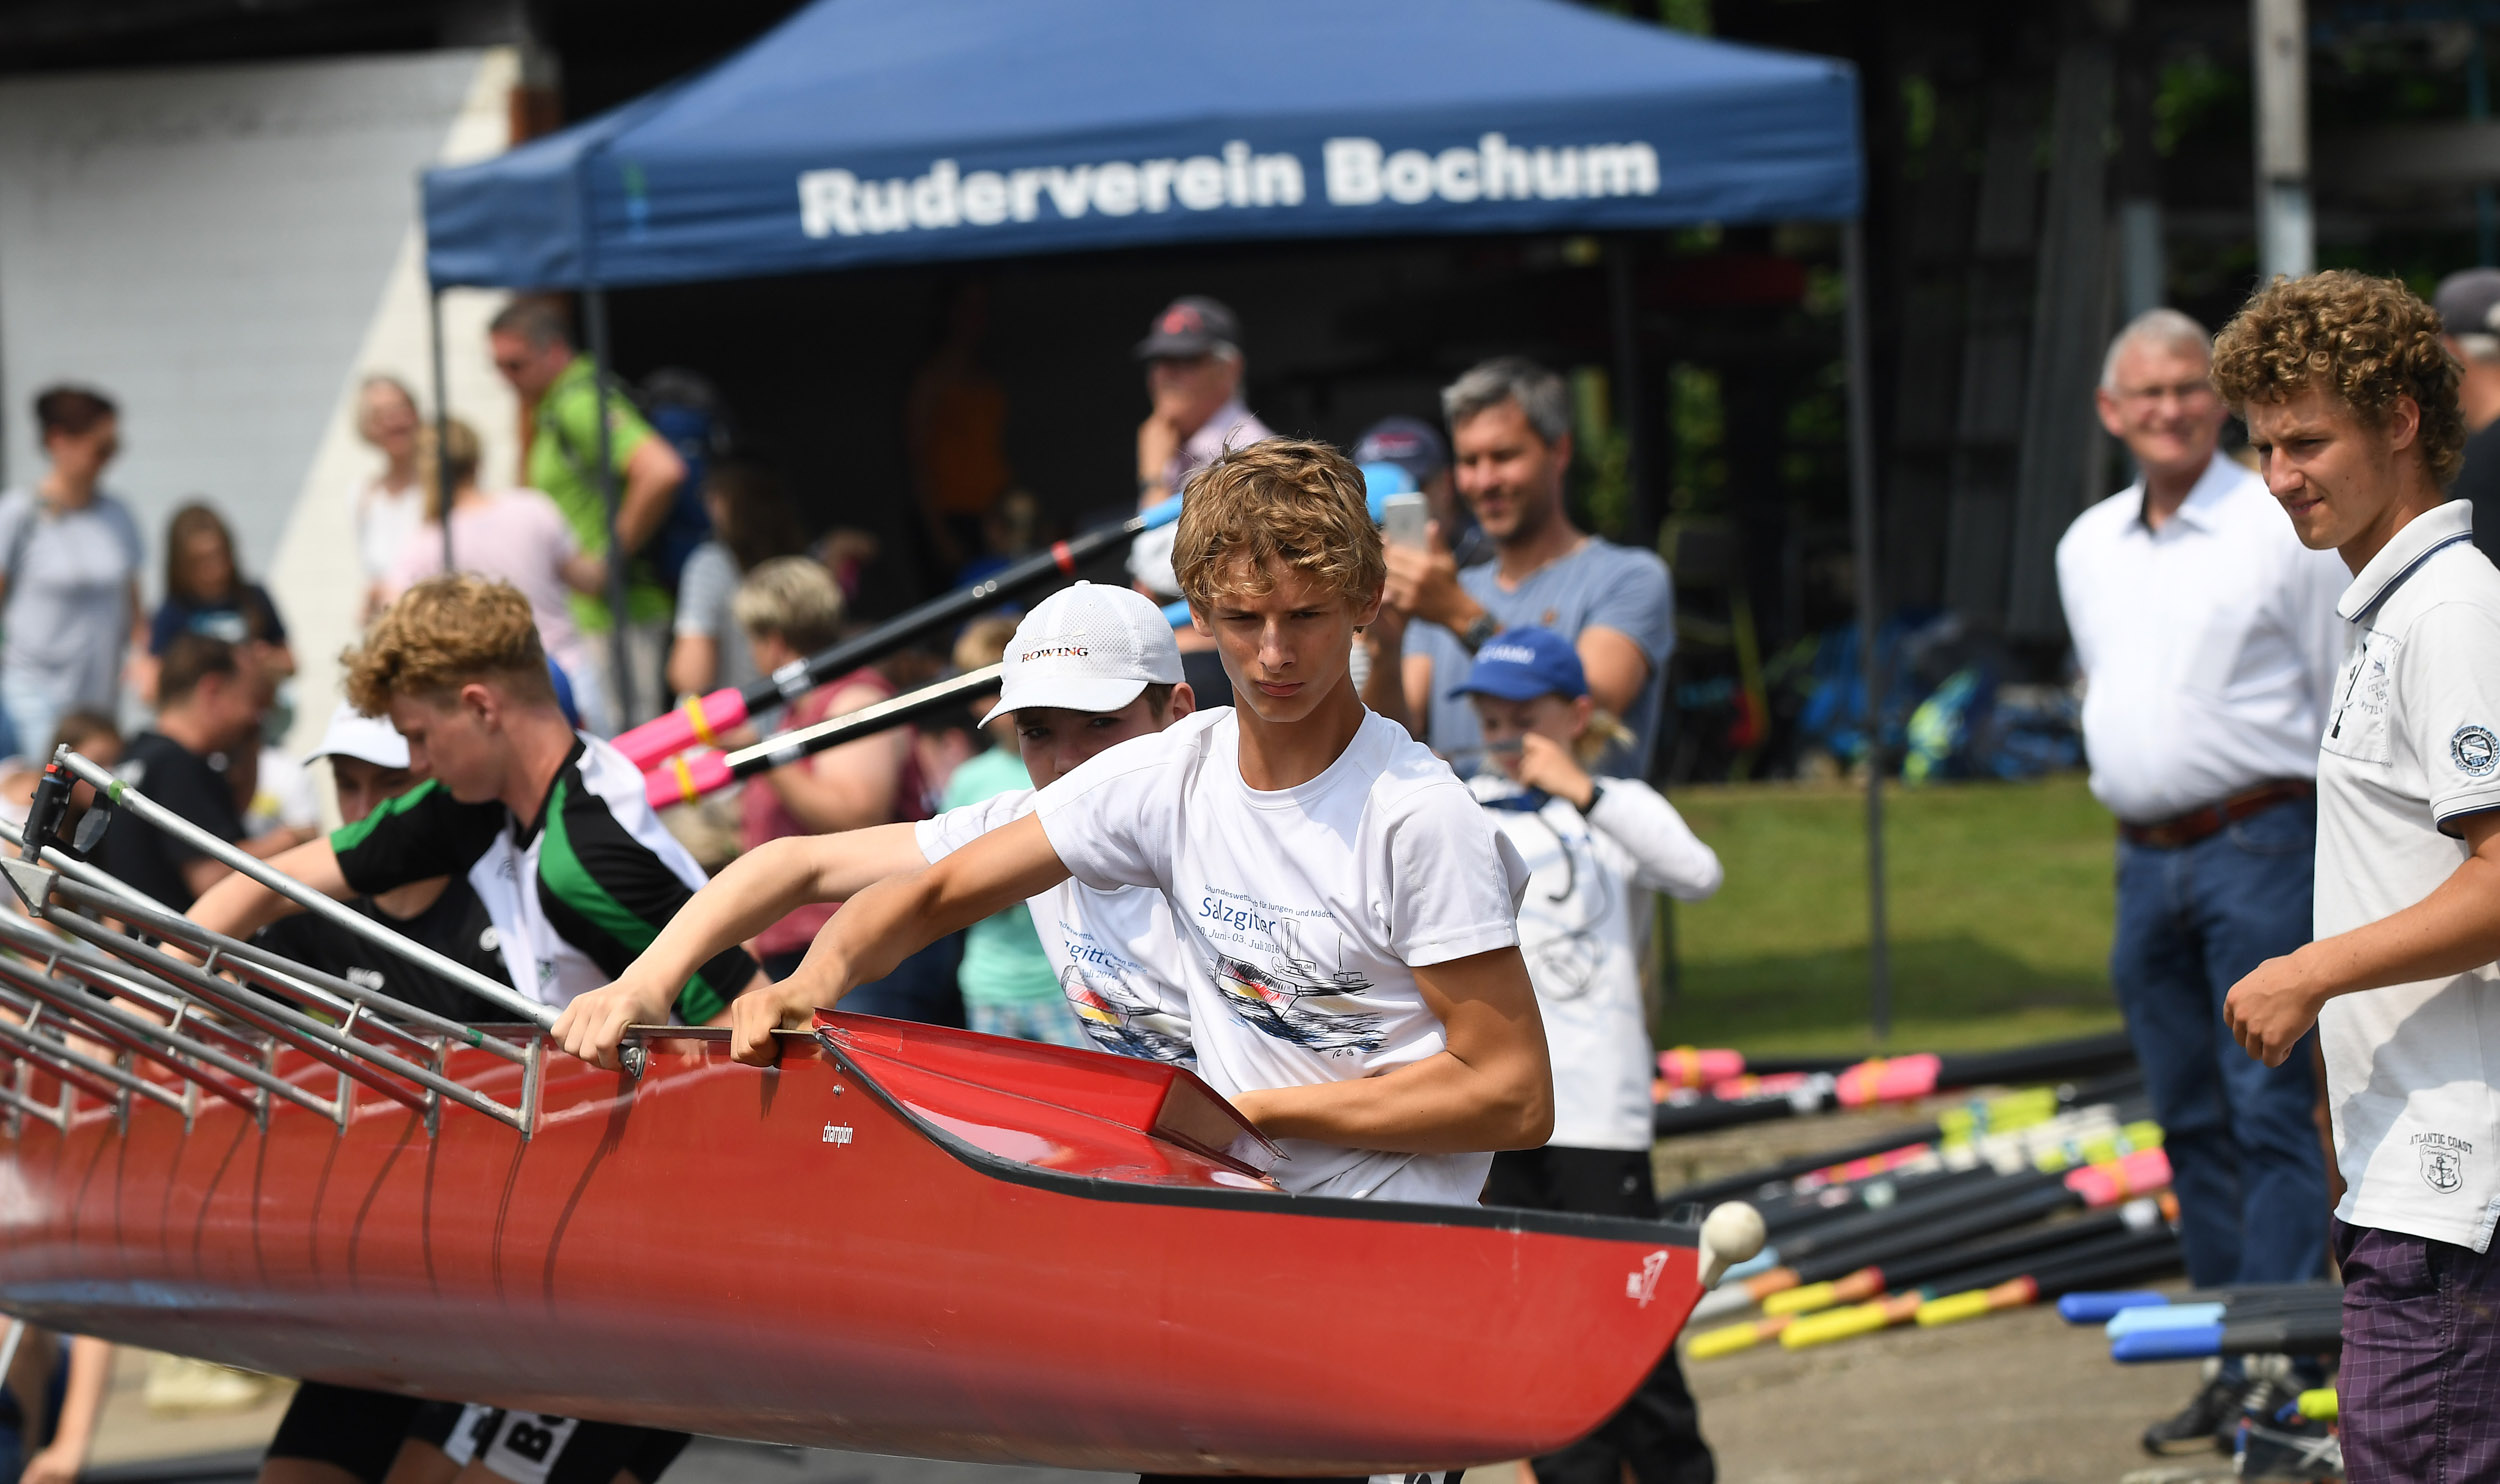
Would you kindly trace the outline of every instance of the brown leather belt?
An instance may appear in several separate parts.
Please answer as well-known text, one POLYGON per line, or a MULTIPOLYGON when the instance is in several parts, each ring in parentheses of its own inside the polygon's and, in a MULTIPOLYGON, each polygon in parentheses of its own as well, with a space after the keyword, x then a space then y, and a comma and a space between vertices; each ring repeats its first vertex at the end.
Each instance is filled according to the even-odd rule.
POLYGON ((2131 844, 2160 849, 2179 849, 2218 834, 2228 826, 2276 806, 2313 797, 2315 785, 2305 780, 2279 780, 2258 785, 2213 805, 2149 824, 2118 823, 2119 835, 2131 844))

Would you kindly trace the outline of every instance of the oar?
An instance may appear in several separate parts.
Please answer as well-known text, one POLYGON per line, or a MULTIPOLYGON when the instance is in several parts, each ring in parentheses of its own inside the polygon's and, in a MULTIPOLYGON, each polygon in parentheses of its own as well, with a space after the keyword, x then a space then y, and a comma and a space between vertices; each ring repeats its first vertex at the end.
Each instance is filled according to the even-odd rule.
POLYGON ((2069 1324, 2104 1324, 2126 1310, 2206 1303, 2231 1304, 2253 1298, 2299 1298, 2312 1295, 2331 1295, 2338 1304, 2341 1300, 2342 1285, 2322 1278, 2302 1283, 2233 1285, 2171 1293, 2150 1290, 2078 1291, 2062 1296, 2056 1309, 2069 1324))
POLYGON ((2142 1331, 2118 1336, 2111 1343, 2111 1358, 2121 1364, 2207 1358, 2219 1355, 2246 1354, 2318 1355, 2339 1350, 2342 1337, 2341 1308, 2274 1317, 2142 1331))
POLYGON ((777 734, 733 753, 708 753, 694 758, 672 757, 646 776, 646 799, 655 810, 689 803, 734 781, 789 764, 829 748, 911 722, 999 687, 1001 666, 991 665, 812 725, 777 734))

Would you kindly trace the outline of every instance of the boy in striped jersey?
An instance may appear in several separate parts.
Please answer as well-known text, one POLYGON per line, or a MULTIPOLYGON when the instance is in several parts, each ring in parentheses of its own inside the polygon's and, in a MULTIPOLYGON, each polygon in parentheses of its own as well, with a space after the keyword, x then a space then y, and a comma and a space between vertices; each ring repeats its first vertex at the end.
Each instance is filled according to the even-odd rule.
MULTIPOLYGON (((386 715, 408 744, 410 767, 426 781, 331 835, 275 857, 273 866, 336 899, 376 895, 437 876, 464 875, 484 903, 513 983, 523 994, 556 1007, 619 976, 705 883, 705 875, 648 808, 641 771, 608 743, 573 731, 559 707, 527 600, 508 584, 460 574, 430 578, 401 595, 349 657, 348 697, 366 715, 386 715)), ((474 1484, 608 1484, 630 1461, 650 1456, 657 1435, 646 1429, 517 1413, 497 1424, 507 1434, 481 1440, 463 1477, 474 1484)), ((765 982, 755 960, 734 944, 708 957, 674 990, 674 1013, 689 1024, 723 1021, 732 998, 765 982)), ((200 897, 189 916, 214 930, 244 938, 298 908, 284 896, 234 874, 200 897)))

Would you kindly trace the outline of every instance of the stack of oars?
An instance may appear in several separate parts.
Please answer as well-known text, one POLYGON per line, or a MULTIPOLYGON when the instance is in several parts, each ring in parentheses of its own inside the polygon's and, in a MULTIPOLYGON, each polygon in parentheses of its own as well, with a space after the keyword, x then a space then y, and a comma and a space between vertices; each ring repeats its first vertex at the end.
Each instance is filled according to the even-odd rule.
POLYGON ((2169 1179, 2158 1128, 2140 1117, 2143 1100, 2130 1084, 2014 1094, 1955 1112, 1956 1138, 1940 1122, 1931 1139, 1847 1151, 1844 1161, 1803 1170, 1787 1165, 1673 1193, 1672 1200, 1740 1193, 1756 1203, 1771 1235, 1763 1256, 1739 1268, 1695 1310, 1694 1325, 1761 1307, 1760 1317, 1689 1333, 1688 1354, 1703 1359, 1775 1340, 1790 1348, 1824 1343, 1903 1323, 1944 1324, 2171 1267, 2178 1255, 2163 1192, 2169 1179))
POLYGON ((2238 1286, 2177 1294, 2137 1291, 2071 1293, 2059 1301, 2059 1314, 2071 1324, 2101 1324, 2111 1339, 2111 1358, 2122 1363, 2201 1359, 2226 1355, 2265 1354, 2326 1355, 2340 1350, 2343 1290, 2337 1282, 2321 1280, 2300 1284, 2238 1286))

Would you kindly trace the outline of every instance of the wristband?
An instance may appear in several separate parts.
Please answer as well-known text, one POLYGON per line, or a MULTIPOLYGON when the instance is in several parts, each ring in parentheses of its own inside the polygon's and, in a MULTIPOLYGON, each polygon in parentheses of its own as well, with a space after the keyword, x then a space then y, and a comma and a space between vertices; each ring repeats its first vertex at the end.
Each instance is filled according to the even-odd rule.
POLYGON ((1504 625, 1489 611, 1484 611, 1458 635, 1461 643, 1471 656, 1502 631, 1504 625))
POLYGON ((1576 806, 1584 818, 1592 813, 1604 796, 1603 783, 1593 779, 1589 799, 1585 805, 1576 806))

